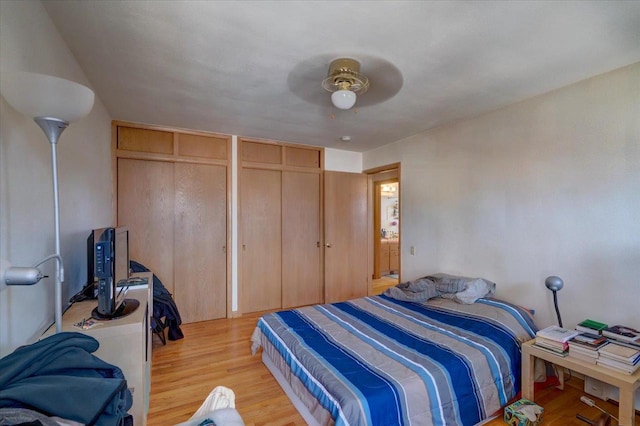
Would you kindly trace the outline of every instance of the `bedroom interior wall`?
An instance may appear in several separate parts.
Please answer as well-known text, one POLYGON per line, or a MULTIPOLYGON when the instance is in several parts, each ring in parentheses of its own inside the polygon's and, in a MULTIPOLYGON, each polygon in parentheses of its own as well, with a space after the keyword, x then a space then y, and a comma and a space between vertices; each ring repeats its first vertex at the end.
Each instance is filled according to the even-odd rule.
POLYGON ((335 171, 355 173, 361 173, 363 170, 362 165, 363 159, 363 155, 362 153, 336 149, 326 148, 324 149, 325 170, 330 171, 335 171))
POLYGON ((638 63, 589 79, 487 114, 432 130, 365 153, 363 158, 365 169, 395 161, 401 162, 402 201, 401 221, 403 225, 402 258, 403 279, 409 280, 437 271, 470 276, 481 276, 497 282, 497 296, 535 309, 538 325, 546 326, 556 322, 552 294, 543 284, 548 275, 558 275, 566 282, 558 297, 564 327, 571 327, 586 317, 610 323, 620 323, 639 328, 638 305, 640 298, 640 102, 640 67, 638 63), (409 253, 410 246, 415 246, 415 256, 409 253))
MULTIPOLYGON (((53 205, 50 146, 42 131, 31 119, 12 109, 4 99, 0 98, 0 259, 7 260, 16 266, 28 266, 54 252, 53 205)), ((112 225, 114 221, 113 212, 110 117, 98 97, 88 116, 70 125, 61 136, 58 148, 61 248, 65 268, 64 303, 86 283, 86 239, 91 229, 112 225)), ((17 70, 44 73, 76 81, 90 87, 85 75, 66 45, 40 2, 1 1, 0 6, 0 67, 2 71, 17 70)), ((54 320, 54 293, 53 278, 48 278, 30 287, 6 287, 0 294, 0 356, 8 354, 18 346, 34 341, 54 320)), ((54 275, 54 262, 47 262, 41 269, 50 277, 54 275)))

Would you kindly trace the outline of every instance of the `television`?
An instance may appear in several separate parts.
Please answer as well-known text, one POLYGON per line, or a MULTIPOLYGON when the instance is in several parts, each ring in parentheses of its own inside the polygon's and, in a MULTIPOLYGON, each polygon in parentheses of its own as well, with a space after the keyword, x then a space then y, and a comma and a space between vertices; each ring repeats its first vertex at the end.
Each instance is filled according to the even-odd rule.
POLYGON ((136 299, 125 299, 129 281, 130 262, 129 251, 129 232, 128 227, 111 227, 93 230, 87 240, 88 274, 93 283, 93 291, 98 303, 96 308, 92 311, 92 316, 97 319, 112 319, 124 316, 134 311, 139 303, 136 299))

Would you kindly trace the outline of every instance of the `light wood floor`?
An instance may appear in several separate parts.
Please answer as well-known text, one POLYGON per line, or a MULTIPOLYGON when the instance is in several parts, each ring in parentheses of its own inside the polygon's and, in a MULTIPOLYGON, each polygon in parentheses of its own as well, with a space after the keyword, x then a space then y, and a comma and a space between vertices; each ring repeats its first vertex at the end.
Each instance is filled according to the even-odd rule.
POLYGON ((381 294, 385 290, 390 287, 394 286, 398 284, 398 279, 393 278, 386 276, 382 276, 381 278, 372 280, 372 294, 381 294))
POLYGON ((162 346, 154 335, 150 404, 148 426, 164 426, 186 421, 197 409, 215 387, 221 385, 232 389, 236 396, 236 406, 246 425, 303 425, 304 421, 261 361, 260 354, 252 356, 250 352, 250 338, 260 314, 251 314, 235 319, 224 319, 181 325, 185 337, 177 341, 167 341, 167 346, 162 346))
MULTIPOLYGON (((219 385, 231 388, 236 394, 236 406, 246 425, 304 425, 304 421, 261 361, 260 355, 250 356, 250 338, 259 315, 253 314, 234 319, 223 319, 183 325, 184 339, 168 342, 164 347, 154 335, 150 404, 148 426, 164 426, 186 421, 198 408, 213 388, 219 385)), ((601 413, 596 409, 580 402, 583 382, 575 377, 566 384, 565 392, 552 388, 536 393, 536 401, 545 408, 543 425, 569 426, 586 424, 576 419, 577 412, 593 420, 601 413)), ((596 400, 596 404, 617 416, 617 406, 596 400)), ((487 424, 494 426, 505 424, 500 417, 487 424)), ((640 424, 640 416, 636 423, 640 424)))

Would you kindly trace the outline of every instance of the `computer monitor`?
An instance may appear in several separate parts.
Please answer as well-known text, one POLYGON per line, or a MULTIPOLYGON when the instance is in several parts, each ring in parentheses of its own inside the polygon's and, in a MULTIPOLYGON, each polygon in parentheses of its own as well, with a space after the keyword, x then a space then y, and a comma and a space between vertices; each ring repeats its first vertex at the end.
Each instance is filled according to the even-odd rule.
POLYGON ((133 311, 137 306, 133 307, 137 301, 130 299, 125 299, 129 277, 129 232, 128 227, 111 227, 93 230, 90 237, 93 241, 92 255, 93 259, 93 278, 98 305, 92 314, 96 319, 110 319, 120 317, 133 311))

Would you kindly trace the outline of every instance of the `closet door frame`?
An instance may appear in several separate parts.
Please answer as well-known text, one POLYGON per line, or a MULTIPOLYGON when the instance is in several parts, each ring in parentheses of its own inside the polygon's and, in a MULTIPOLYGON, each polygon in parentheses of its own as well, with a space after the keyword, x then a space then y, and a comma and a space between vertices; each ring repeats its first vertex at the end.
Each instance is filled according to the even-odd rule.
POLYGON ((113 120, 112 125, 111 151, 113 197, 112 202, 112 211, 116 226, 118 222, 118 158, 162 161, 176 163, 208 164, 226 167, 226 216, 225 220, 226 232, 225 250, 226 266, 226 295, 226 317, 230 319, 233 315, 232 306, 232 238, 231 193, 232 169, 231 165, 232 151, 232 136, 223 134, 174 128, 169 127, 113 120), (119 128, 128 128, 173 133, 171 148, 151 149, 147 146, 143 146, 138 149, 132 148, 124 149, 118 146, 119 140, 119 128), (207 137, 216 138, 225 141, 218 146, 224 147, 223 152, 219 149, 210 150, 197 143, 192 143, 189 138, 207 137), (181 145, 181 135, 184 139, 181 145))
MULTIPOLYGON (((264 139, 238 137, 238 144, 238 221, 242 217, 243 201, 241 196, 243 169, 248 168, 271 170, 283 172, 288 171, 310 173, 318 173, 320 177, 320 192, 318 233, 319 259, 318 271, 320 282, 320 303, 323 303, 324 285, 324 279, 323 266, 324 262, 323 243, 323 193, 322 176, 324 168, 324 148, 306 145, 302 145, 264 139), (249 144, 250 149, 245 149, 245 143, 249 144)), ((234 314, 239 317, 245 312, 244 307, 245 287, 243 281, 243 256, 242 245, 244 240, 242 223, 239 223, 238 228, 238 309, 234 314)))

